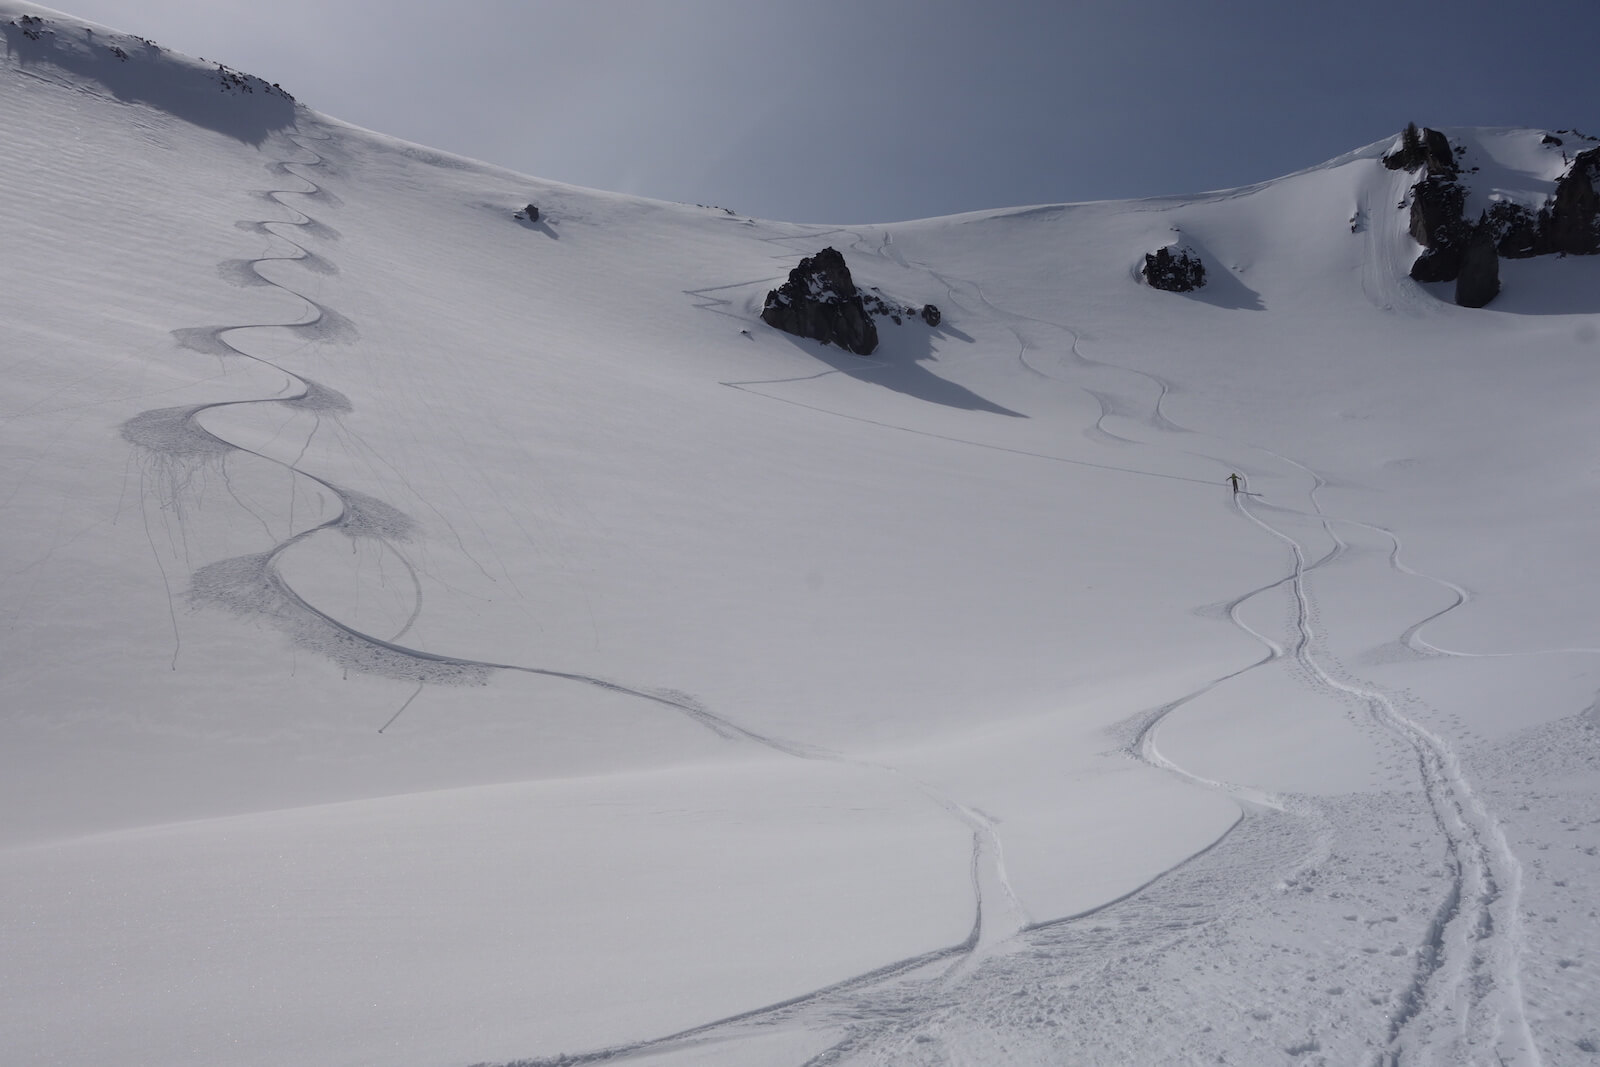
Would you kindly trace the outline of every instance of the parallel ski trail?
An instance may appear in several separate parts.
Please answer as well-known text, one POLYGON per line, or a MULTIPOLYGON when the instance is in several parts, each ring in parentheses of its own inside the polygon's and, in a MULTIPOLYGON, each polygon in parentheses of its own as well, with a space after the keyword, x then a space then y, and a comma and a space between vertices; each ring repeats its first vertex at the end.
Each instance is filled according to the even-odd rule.
MULTIPOLYGON (((1385 1062, 1395 1064, 1417 1058, 1436 1063, 1464 1062, 1490 1048, 1504 1063, 1535 1064, 1540 1062, 1522 1006, 1516 954, 1517 903, 1522 870, 1494 819, 1473 790, 1449 744, 1399 709, 1395 699, 1381 689, 1341 679, 1337 667, 1317 653, 1305 554, 1300 542, 1257 515, 1247 497, 1238 497, 1239 512, 1292 551, 1299 638, 1292 653, 1309 675, 1328 690, 1358 700, 1374 723, 1398 737, 1414 752, 1419 779, 1445 843, 1450 882, 1417 953, 1417 965, 1411 983, 1395 995, 1385 1047, 1385 1062)), ((1313 509, 1326 528, 1332 520, 1323 514, 1312 490, 1313 509)), ((1413 637, 1420 624, 1405 631, 1413 637)))
MULTIPOLYGON (((1383 1044, 1388 1061, 1417 1057, 1443 1062, 1493 1049, 1502 1062, 1536 1065, 1539 1061, 1522 1005, 1515 954, 1521 869, 1496 823, 1465 777, 1454 754, 1444 740, 1401 711, 1390 694, 1342 679, 1319 648, 1307 575, 1347 551, 1335 527, 1347 521, 1325 515, 1317 496, 1324 479, 1302 464, 1263 449, 1310 480, 1307 500, 1332 546, 1323 558, 1310 562, 1300 543, 1253 512, 1247 495, 1235 497, 1241 513, 1292 550, 1291 574, 1237 599, 1227 607, 1230 621, 1265 647, 1264 657, 1150 713, 1141 724, 1129 750, 1147 763, 1233 797, 1247 810, 1282 807, 1276 797, 1192 773, 1165 756, 1157 743, 1158 727, 1173 712, 1241 675, 1289 655, 1319 686, 1364 705, 1371 721, 1403 741, 1415 754, 1419 779, 1445 843, 1452 880, 1417 954, 1417 968, 1409 986, 1397 992, 1383 1044), (1295 601, 1295 632, 1289 649, 1246 624, 1237 612, 1248 599, 1288 584, 1295 601)), ((1466 589, 1416 572, 1402 563, 1399 537, 1382 530, 1394 543, 1388 562, 1394 571, 1437 583, 1452 593, 1451 603, 1408 627, 1400 638, 1405 646, 1443 654, 1417 636, 1425 626, 1467 601, 1466 589)), ((1167 418, 1163 409, 1171 385, 1155 376, 1144 375, 1159 392, 1147 424, 1160 433, 1188 432, 1167 418)), ((1126 443, 1103 426, 1115 403, 1110 396, 1079 385, 1099 404, 1100 418, 1084 432, 1105 444, 1126 443)), ((1056 379, 1028 359, 1029 342, 1022 330, 1013 327, 1022 366, 1036 375, 1056 379)), ((964 287, 1001 321, 1036 322, 998 309, 975 284, 964 287)), ((1071 330, 1058 326, 1073 338, 1072 358, 1087 367, 1071 330)), ((941 277, 953 302, 959 285, 941 277)), ((888 239, 873 252, 888 256, 888 239)), ((724 383, 743 388, 763 383, 724 383)), ((896 248, 892 259, 907 266, 896 248)))

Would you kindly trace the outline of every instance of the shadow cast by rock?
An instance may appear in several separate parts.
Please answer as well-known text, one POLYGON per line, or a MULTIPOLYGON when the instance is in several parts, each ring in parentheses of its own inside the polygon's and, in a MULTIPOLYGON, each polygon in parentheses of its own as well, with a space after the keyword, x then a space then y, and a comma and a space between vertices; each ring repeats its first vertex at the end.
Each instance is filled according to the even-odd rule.
MULTIPOLYGON (((1549 255, 1523 259, 1502 259, 1499 263, 1501 290, 1485 307, 1486 311, 1522 315, 1600 315, 1600 256, 1549 255)), ((1447 304, 1455 304, 1455 283, 1422 284, 1423 289, 1447 304)))
POLYGON ((1220 308, 1231 310, 1264 311, 1266 307, 1259 293, 1243 284, 1233 272, 1219 267, 1208 275, 1207 284, 1202 289, 1179 295, 1220 308))
POLYGON ((1235 310, 1264 311, 1266 307, 1259 293, 1247 286, 1200 241, 1187 231, 1184 231, 1180 242, 1199 254, 1206 268, 1205 283, 1201 288, 1173 295, 1209 304, 1222 309, 1235 310))
POLYGON ((899 326, 887 320, 879 320, 879 346, 871 356, 862 357, 836 346, 791 336, 759 323, 753 328, 770 332, 832 368, 859 380, 884 387, 922 401, 962 410, 979 411, 1020 418, 1027 416, 996 404, 960 385, 938 376, 923 364, 937 359, 937 342, 945 337, 972 344, 972 337, 947 325, 929 327, 919 321, 911 321, 899 326))
POLYGON ((518 214, 513 216, 518 225, 527 230, 539 232, 552 239, 559 240, 561 236, 542 218, 537 221, 531 221, 524 215, 518 214))

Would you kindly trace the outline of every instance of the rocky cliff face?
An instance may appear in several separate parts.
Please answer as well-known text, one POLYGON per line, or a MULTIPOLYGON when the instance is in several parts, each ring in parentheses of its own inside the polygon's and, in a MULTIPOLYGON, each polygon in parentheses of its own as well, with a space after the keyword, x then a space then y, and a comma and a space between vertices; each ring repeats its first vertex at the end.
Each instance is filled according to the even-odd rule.
POLYGON ((1410 276, 1419 281, 1429 282, 1454 280, 1458 275, 1472 230, 1462 218, 1467 192, 1458 180, 1460 172, 1453 149, 1444 133, 1430 128, 1418 129, 1413 122, 1401 134, 1399 145, 1382 158, 1383 165, 1392 170, 1421 171, 1421 176, 1410 190, 1410 234, 1425 250, 1412 266, 1410 276))
POLYGON ((1504 258, 1520 258, 1551 254, 1592 255, 1600 250, 1600 148, 1594 148, 1578 153, 1571 161, 1566 172, 1556 180, 1552 195, 1538 209, 1507 201, 1500 201, 1490 206, 1487 219, 1495 234, 1497 251, 1504 258))
POLYGON ((1429 128, 1419 130, 1413 122, 1402 134, 1400 146, 1383 157, 1383 164, 1391 170, 1400 169, 1414 171, 1424 167, 1430 175, 1448 178, 1456 177, 1458 169, 1452 149, 1446 136, 1440 132, 1429 128))
POLYGON ((1410 234, 1425 250, 1412 266, 1411 276, 1418 281, 1452 281, 1459 272, 1471 229, 1463 219, 1466 191, 1454 178, 1426 174, 1411 190, 1410 234))
POLYGON ((842 255, 830 246, 812 257, 805 258, 792 270, 786 283, 768 293, 760 318, 769 325, 796 336, 819 340, 826 344, 837 344, 858 355, 870 355, 878 345, 877 329, 855 285, 842 255))
POLYGON ((1486 222, 1476 228, 1471 238, 1466 242, 1456 283, 1455 302, 1458 306, 1476 308, 1486 306, 1500 291, 1498 260, 1492 231, 1486 222))
MULTIPOLYGON (((1425 249, 1411 267, 1411 277, 1424 282, 1457 281, 1456 301, 1463 306, 1482 307, 1499 292, 1498 257, 1519 258, 1550 254, 1591 255, 1600 251, 1600 146, 1576 153, 1544 202, 1531 204, 1496 198, 1474 223, 1467 216, 1472 167, 1464 174, 1458 156, 1464 149, 1453 147, 1441 132, 1409 126, 1382 162, 1388 168, 1422 172, 1408 194, 1411 236, 1425 249)), ((1559 148, 1566 142, 1548 133, 1541 143, 1559 148)))
POLYGON ((1600 196, 1595 189, 1600 180, 1600 146, 1577 154, 1566 173, 1557 182, 1542 232, 1548 251, 1582 255, 1600 253, 1600 196))

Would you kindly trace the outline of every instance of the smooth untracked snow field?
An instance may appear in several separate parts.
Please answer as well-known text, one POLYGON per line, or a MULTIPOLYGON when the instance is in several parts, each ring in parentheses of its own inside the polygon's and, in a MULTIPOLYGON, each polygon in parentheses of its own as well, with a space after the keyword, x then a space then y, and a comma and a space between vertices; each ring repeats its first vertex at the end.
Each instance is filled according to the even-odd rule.
MULTIPOLYGON (((1600 623, 1593 558, 1600 507, 1600 259, 1504 261, 1502 296, 1473 312, 1408 279, 1407 175, 1379 165, 1387 141, 1262 186, 1183 198, 998 210, 890 226, 806 226, 572 188, 388 139, 297 105, 268 85, 56 13, 4 0, 0 140, 0 1060, 22 1063, 429 1065, 599 1060, 642 1064, 1243 1063, 1585 1064, 1600 1061, 1600 623), (891 304, 940 306, 942 324, 879 322, 882 346, 869 358, 774 333, 757 318, 763 298, 801 258, 831 245, 891 304), (1136 279, 1144 253, 1176 242, 1203 255, 1211 283, 1193 295, 1156 292, 1136 279)), ((1561 166, 1536 130, 1449 131, 1506 196, 1546 188, 1561 166)))

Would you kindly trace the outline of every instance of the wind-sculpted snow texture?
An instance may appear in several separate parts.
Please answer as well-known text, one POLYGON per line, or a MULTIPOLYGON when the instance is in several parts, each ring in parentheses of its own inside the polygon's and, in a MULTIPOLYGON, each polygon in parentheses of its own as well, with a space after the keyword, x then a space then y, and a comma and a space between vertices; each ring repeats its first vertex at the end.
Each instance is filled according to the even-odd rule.
MULTIPOLYGON (((1600 639, 1585 582, 1593 538, 1592 382, 1596 265, 1583 258, 1506 261, 1495 304, 1470 312, 1406 276, 1417 250, 1381 143, 1277 182, 1190 198, 1001 210, 883 227, 802 226, 576 189, 396 142, 301 108, 241 137, 224 108, 190 114, 136 79, 210 74, 151 45, 108 81, 22 40, 0 65, 0 163, 9 264, 0 399, 0 770, 0 1047, 16 1062, 463 1064, 1591 1063, 1600 1052, 1600 930, 1591 889, 1600 873, 1600 639), (760 328, 762 299, 801 257, 830 246, 846 256, 858 284, 895 307, 939 306, 941 322, 884 326, 870 358, 760 328), (1207 260, 1207 286, 1178 299, 1138 283, 1136 266, 1177 232, 1207 260), (506 221, 530 200, 542 208, 537 228, 506 221)), ((1505 192, 1549 162, 1541 131, 1451 131, 1505 192)), ((0 20, 36 14, 64 41, 109 48, 122 36, 7 0, 0 20)))

